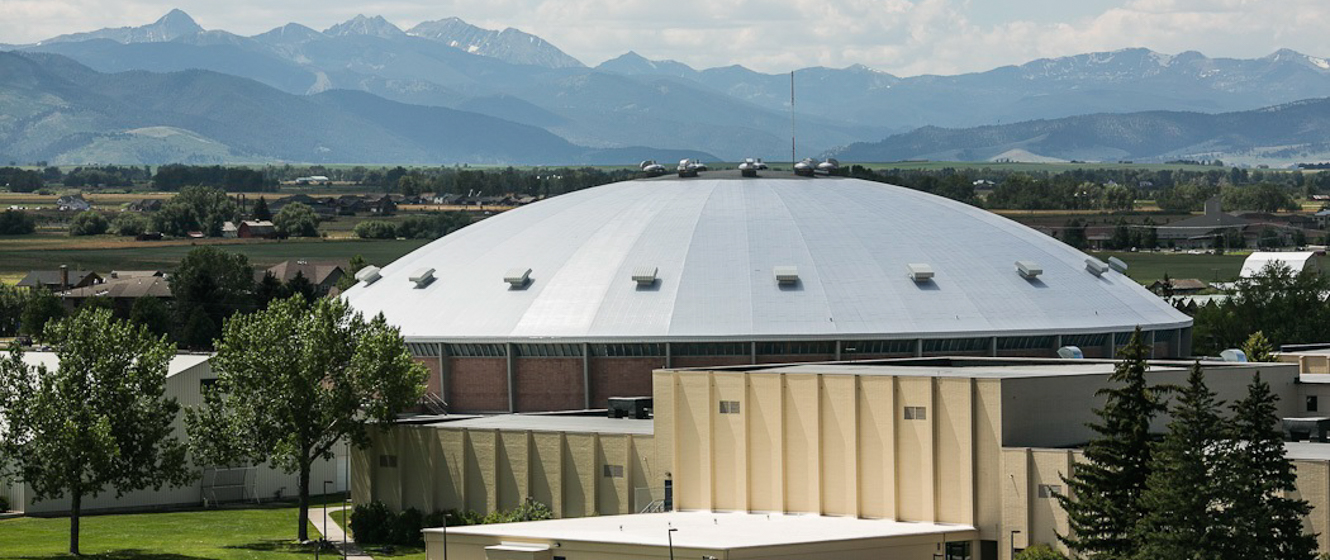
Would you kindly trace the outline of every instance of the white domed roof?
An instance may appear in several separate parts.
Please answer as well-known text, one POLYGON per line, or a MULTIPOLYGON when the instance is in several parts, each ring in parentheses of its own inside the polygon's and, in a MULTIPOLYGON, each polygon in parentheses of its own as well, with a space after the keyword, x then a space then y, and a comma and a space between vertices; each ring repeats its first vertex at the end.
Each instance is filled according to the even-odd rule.
POLYGON ((546 341, 550 342, 930 338, 1089 333, 1190 327, 1192 320, 1124 275, 1110 270, 1097 277, 1086 269, 1086 255, 1046 235, 986 211, 916 190, 855 179, 776 177, 745 179, 712 176, 693 179, 664 178, 622 182, 563 195, 489 218, 429 244, 383 268, 379 280, 346 291, 350 304, 369 315, 381 312, 412 342, 546 341), (930 281, 916 282, 907 275, 910 264, 923 264, 935 274, 930 281), (1032 281, 1018 274, 1015 261, 1029 261, 1043 271, 1032 281), (514 288, 504 277, 530 269, 530 281, 514 288), (655 269, 658 281, 642 287, 633 276, 655 269), (435 279, 421 287, 409 279, 430 268, 435 279), (797 283, 780 284, 775 269, 798 275, 797 283))

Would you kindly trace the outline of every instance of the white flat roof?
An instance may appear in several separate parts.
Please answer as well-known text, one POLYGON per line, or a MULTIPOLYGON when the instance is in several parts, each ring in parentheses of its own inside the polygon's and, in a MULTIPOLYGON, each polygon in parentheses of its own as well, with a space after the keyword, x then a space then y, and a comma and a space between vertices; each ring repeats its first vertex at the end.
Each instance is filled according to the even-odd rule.
MULTIPOLYGON (((1077 360, 1022 358, 947 358, 943 357, 854 362, 829 362, 705 368, 691 368, 672 370, 681 373, 715 371, 719 372, 740 371, 751 373, 814 374, 835 375, 876 375, 912 377, 997 378, 1003 379, 1112 374, 1116 366, 1113 360, 1077 360)), ((1194 362, 1153 360, 1148 363, 1149 372, 1187 371, 1194 362)), ((1222 368, 1249 367, 1257 364, 1253 363, 1202 361, 1202 365, 1208 370, 1222 368)), ((1272 363, 1279 366, 1296 366, 1291 363, 1272 363)))
MULTIPOLYGON (((973 526, 935 523, 922 523, 808 515, 697 511, 592 517, 448 528, 451 535, 469 535, 532 541, 564 541, 668 547, 667 532, 672 528, 678 530, 672 533, 674 546, 718 550, 925 535, 939 535, 974 532, 973 526)), ((440 533, 443 529, 426 529, 426 533, 440 533)), ((968 536, 956 535, 955 540, 966 540, 968 536)))
POLYGON ((587 415, 544 414, 507 414, 501 415, 464 417, 454 420, 445 420, 427 425, 438 428, 462 428, 474 430, 494 430, 517 431, 653 435, 653 421, 649 419, 610 418, 603 414, 597 416, 587 415))
POLYGON ((1325 460, 1330 461, 1330 443, 1306 442, 1285 442, 1285 446, 1287 458, 1295 460, 1299 459, 1308 460, 1325 460))
MULTIPOLYGON (((208 354, 177 354, 171 358, 168 367, 167 378, 171 377, 209 360, 212 356, 208 354)), ((49 370, 56 370, 59 365, 58 355, 54 352, 28 351, 23 354, 23 362, 30 366, 44 366, 49 370)))

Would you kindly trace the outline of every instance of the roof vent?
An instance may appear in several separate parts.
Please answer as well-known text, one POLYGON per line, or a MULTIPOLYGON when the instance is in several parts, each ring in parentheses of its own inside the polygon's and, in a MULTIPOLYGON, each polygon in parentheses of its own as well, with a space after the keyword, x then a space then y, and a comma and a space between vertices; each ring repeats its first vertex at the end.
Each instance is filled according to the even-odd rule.
POLYGON ((1038 264, 1032 261, 1016 261, 1015 264, 1018 274, 1025 279, 1034 279, 1041 275, 1043 271, 1038 264))
POLYGON ((509 270, 504 277, 504 281, 508 283, 513 288, 520 288, 524 287, 529 283, 532 270, 529 268, 515 268, 509 270))
POLYGON ((648 160, 641 162, 640 167, 647 175, 649 177, 656 177, 664 175, 666 172, 665 166, 661 165, 654 160, 648 160))
POLYGON ((934 272, 930 265, 921 263, 907 264, 908 276, 913 282, 924 282, 931 281, 934 276, 934 272))
POLYGON ((1100 260, 1093 258, 1089 258, 1085 260, 1086 265, 1086 269, 1092 274, 1098 277, 1102 275, 1109 270, 1109 266, 1100 260))
POLYGON ((743 162, 738 165, 738 167, 743 177, 758 177, 757 172, 759 169, 758 162, 753 158, 746 158, 743 162))
POLYGON ((834 158, 829 158, 816 166, 817 170, 824 173, 829 174, 839 171, 840 165, 839 161, 834 158))
POLYGON ((697 177, 699 171, 706 171, 707 169, 705 165, 693 159, 689 158, 689 159, 680 160, 677 170, 679 177, 697 177))
POLYGON ((431 283, 434 279, 435 268, 421 268, 416 271, 410 276, 409 280, 416 284, 416 288, 422 288, 431 283))
POLYGON ((799 276, 797 266, 775 266, 773 270, 775 278, 780 285, 792 285, 799 282, 799 276))
POLYGON ((1249 361, 1244 351, 1239 349, 1226 349, 1219 354, 1223 362, 1238 362, 1245 363, 1249 361))
POLYGON ((810 158, 807 158, 794 165, 794 170, 796 175, 807 177, 812 177, 815 173, 817 163, 810 158))
POLYGON ((1108 266, 1113 270, 1124 275, 1126 273, 1129 267, 1124 261, 1116 257, 1110 257, 1108 260, 1108 266))
POLYGON ((1063 346, 1057 350, 1058 356, 1063 359, 1073 359, 1077 360, 1084 359, 1084 352, 1077 346, 1063 346))
POLYGON ((657 281, 658 267, 648 266, 641 266, 635 268, 632 275, 632 279, 640 286, 651 286, 657 281))
POLYGON ((372 266, 366 266, 355 273, 355 279, 369 285, 381 278, 380 268, 370 265, 372 266))

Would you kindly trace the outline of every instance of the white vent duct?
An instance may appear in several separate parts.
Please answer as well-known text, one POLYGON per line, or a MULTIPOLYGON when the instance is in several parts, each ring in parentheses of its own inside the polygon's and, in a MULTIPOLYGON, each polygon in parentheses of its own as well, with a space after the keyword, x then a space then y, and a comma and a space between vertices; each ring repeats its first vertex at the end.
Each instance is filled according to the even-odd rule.
POLYGON ((504 281, 514 288, 520 288, 526 286, 530 279, 532 269, 528 268, 515 268, 509 270, 504 277, 504 281))
POLYGON ((781 285, 792 285, 799 282, 799 274, 796 266, 775 266, 773 271, 776 281, 781 285))
POLYGON ((829 158, 816 166, 818 171, 829 174, 839 170, 840 166, 839 161, 834 158, 829 158))
POLYGON ((656 283, 658 272, 658 267, 648 266, 641 266, 635 268, 631 278, 640 286, 650 286, 656 283))
POLYGON ((1244 363, 1248 362, 1248 358, 1243 350, 1239 349, 1226 349, 1221 352, 1220 356, 1223 361, 1228 362, 1239 362, 1244 363))
POLYGON ((1043 270, 1035 261, 1016 261, 1015 265, 1019 275, 1027 279, 1032 279, 1036 278, 1042 274, 1043 270))
POLYGON ((422 288, 430 283, 434 280, 435 268, 422 268, 415 271, 409 278, 412 283, 416 284, 416 288, 422 288))
POLYGON ((1086 269, 1092 274, 1096 276, 1101 276, 1109 270, 1109 265, 1095 258, 1089 258, 1085 260, 1086 265, 1086 269))
POLYGON ((935 275, 933 270, 930 265, 921 263, 912 263, 907 265, 908 277, 915 282, 922 282, 931 281, 935 275))
POLYGON ((380 268, 371 265, 363 267, 363 268, 355 273, 355 279, 368 285, 373 283, 381 278, 380 268))
POLYGON ((1063 359, 1084 359, 1084 353, 1078 346, 1065 346, 1058 349, 1057 352, 1058 356, 1063 359))
POLYGON ((1124 261, 1116 257, 1110 257, 1108 260, 1108 266, 1113 270, 1124 275, 1126 273, 1129 267, 1124 261))

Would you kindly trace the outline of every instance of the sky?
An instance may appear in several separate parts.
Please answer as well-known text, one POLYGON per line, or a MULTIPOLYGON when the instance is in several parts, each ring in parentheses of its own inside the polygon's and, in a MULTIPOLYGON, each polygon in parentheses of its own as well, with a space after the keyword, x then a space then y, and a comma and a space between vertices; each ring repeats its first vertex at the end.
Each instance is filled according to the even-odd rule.
POLYGON ((1193 50, 1212 56, 1256 58, 1286 47, 1316 56, 1330 56, 1330 1, 1317 0, 672 0, 438 0, 430 2, 393 0, 0 0, 0 43, 24 44, 65 33, 150 23, 174 7, 189 12, 202 26, 250 36, 293 21, 321 30, 359 14, 381 15, 405 30, 419 22, 454 16, 485 28, 513 27, 540 36, 591 66, 631 50, 652 59, 673 59, 701 68, 739 64, 761 71, 780 72, 810 66, 845 67, 856 63, 902 76, 980 71, 1042 58, 1141 46, 1170 54, 1193 50))

